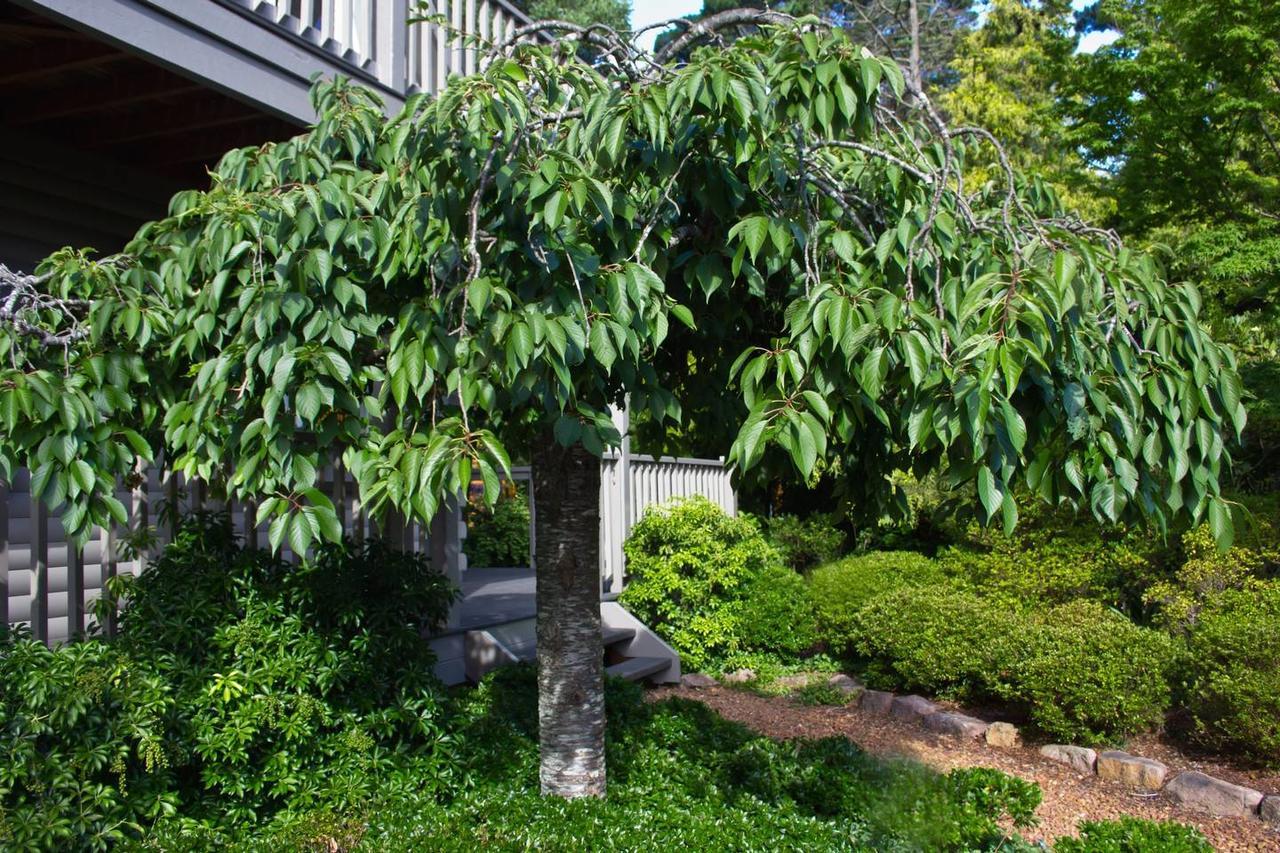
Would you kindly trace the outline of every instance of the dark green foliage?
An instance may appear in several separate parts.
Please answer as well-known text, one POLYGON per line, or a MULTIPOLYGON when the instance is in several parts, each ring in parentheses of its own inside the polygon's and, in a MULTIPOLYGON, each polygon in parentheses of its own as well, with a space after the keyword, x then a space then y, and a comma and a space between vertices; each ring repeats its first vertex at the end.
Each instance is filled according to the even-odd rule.
POLYGON ((790 568, 775 565, 766 567, 747 586, 744 599, 738 607, 739 637, 743 649, 768 651, 787 656, 796 656, 812 648, 818 641, 813 604, 808 587, 803 578, 790 568))
POLYGON ((900 587, 922 586, 943 581, 942 572, 932 560, 919 554, 905 552, 874 552, 859 556, 854 556, 822 566, 812 572, 809 580, 811 593, 817 614, 820 637, 835 654, 849 654, 859 634, 855 627, 854 620, 859 609, 873 597, 900 587))
POLYGON ((1042 800, 1042 791, 1036 783, 1017 778, 991 768, 973 767, 953 770, 947 777, 957 801, 970 803, 980 813, 1007 814, 1014 826, 1021 828, 1035 824, 1035 812, 1042 800))
POLYGON ((536 733, 532 670, 521 666, 496 673, 466 700, 458 736, 467 746, 474 789, 456 791, 444 802, 428 795, 405 799, 374 809, 363 847, 373 850, 545 849, 559 851, 665 849, 712 850, 993 850, 1002 844, 1001 817, 1022 823, 1038 796, 1038 789, 989 771, 977 778, 968 771, 942 777, 917 765, 879 762, 843 738, 783 743, 764 738, 694 702, 679 699, 646 705, 632 685, 608 686, 608 760, 612 777, 608 800, 565 801, 537 795, 536 733))
POLYGON ((494 506, 490 509, 481 501, 468 501, 463 510, 468 531, 463 546, 470 567, 525 567, 529 565, 531 516, 526 488, 512 485, 507 480, 494 506))
POLYGON ((99 851, 137 833, 156 816, 173 811, 179 801, 174 788, 174 765, 182 763, 181 753, 171 736, 170 723, 175 713, 174 690, 148 664, 136 662, 118 649, 97 641, 78 642, 53 651, 21 632, 0 634, 0 848, 30 850, 82 849, 99 851))
POLYGON ((769 542, 779 553, 784 563, 797 571, 802 571, 831 561, 839 557, 844 546, 845 534, 831 523, 826 517, 819 515, 802 518, 792 515, 778 515, 766 519, 764 523, 765 534, 769 542))
POLYGON ((701 669, 717 657, 743 648, 742 606, 759 574, 778 563, 778 555, 765 540, 757 522, 750 517, 731 517, 707 498, 695 497, 646 510, 624 545, 630 582, 619 600, 639 618, 654 629, 681 654, 688 669, 701 669))
POLYGON ((1130 620, 1093 602, 1077 601, 1026 618, 1017 630, 1019 652, 1012 674, 998 690, 1026 706, 1030 718, 1041 731, 1068 742, 1095 743, 1158 727, 1170 705, 1169 678, 1175 647, 1166 634, 1134 625, 1130 620))
POLYGON ((1053 737, 1095 742, 1149 729, 1159 723, 1171 700, 1167 678, 1173 658, 1173 644, 1164 634, 1140 627, 1090 601, 1079 601, 1043 612, 1015 610, 967 591, 943 585, 895 590, 872 599, 853 619, 856 653, 866 659, 868 678, 882 685, 964 699, 1003 699, 1023 706, 1038 729, 1053 737))
POLYGON ((851 696, 837 687, 822 681, 808 683, 790 693, 790 698, 802 705, 811 706, 840 706, 847 705, 851 700, 851 696))
POLYGON ((1017 647, 1026 640, 1018 634, 1024 626, 1012 611, 965 591, 942 585, 906 587, 874 597, 856 613, 853 624, 854 651, 869 662, 868 676, 873 683, 959 698, 992 697, 1016 664, 1017 647))
POLYGON ((1213 848, 1196 827, 1174 822, 1157 822, 1126 816, 1117 820, 1103 821, 1083 821, 1080 825, 1081 836, 1077 838, 1063 837, 1054 844, 1055 853, 1153 853, 1212 853, 1213 848))
POLYGON ((291 566, 260 551, 240 548, 225 517, 201 515, 189 521, 159 559, 133 583, 122 579, 112 589, 129 597, 116 641, 88 640, 50 652, 27 640, 6 641, 0 656, 0 709, 10 750, 2 783, 4 834, 40 847, 95 846, 176 810, 175 831, 265 822, 281 809, 290 821, 315 810, 351 810, 365 805, 391 769, 414 760, 420 785, 434 776, 450 780, 449 741, 442 727, 442 692, 432 674, 434 657, 423 635, 443 622, 454 593, 446 580, 419 557, 392 551, 379 543, 327 546, 305 565, 291 566))
POLYGON ((1280 763, 1280 582, 1272 581, 1249 590, 1231 590, 1222 593, 1203 608, 1196 625, 1187 638, 1186 677, 1181 694, 1193 720, 1192 737, 1204 746, 1239 753, 1255 761, 1272 765, 1280 763))

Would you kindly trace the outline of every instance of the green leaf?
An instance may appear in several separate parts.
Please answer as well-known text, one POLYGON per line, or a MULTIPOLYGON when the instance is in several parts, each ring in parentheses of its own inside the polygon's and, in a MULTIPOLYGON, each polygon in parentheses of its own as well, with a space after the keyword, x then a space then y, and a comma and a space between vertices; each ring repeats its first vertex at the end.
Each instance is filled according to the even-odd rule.
POLYGON ((995 475, 991 468, 983 466, 979 471, 978 482, 978 492, 981 503, 985 511, 987 520, 993 517, 1002 507, 1004 496, 996 480, 995 475))
POLYGON ((1234 538, 1234 526, 1230 507, 1221 497, 1216 497, 1210 500, 1208 508, 1208 515, 1209 525, 1219 550, 1225 553, 1232 545, 1234 538))

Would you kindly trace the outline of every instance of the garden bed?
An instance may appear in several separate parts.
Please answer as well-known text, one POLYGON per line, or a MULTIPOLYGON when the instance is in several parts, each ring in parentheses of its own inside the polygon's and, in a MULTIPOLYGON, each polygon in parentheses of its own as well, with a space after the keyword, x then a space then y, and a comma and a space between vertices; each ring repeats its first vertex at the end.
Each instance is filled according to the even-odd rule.
MULTIPOLYGON (((863 713, 853 707, 806 706, 783 696, 766 696, 743 689, 671 687, 655 689, 647 694, 652 702, 675 696, 699 700, 725 718, 743 724, 760 733, 777 739, 846 737, 873 756, 909 758, 941 772, 964 767, 990 767, 1039 784, 1045 797, 1037 811, 1038 825, 1021 833, 1029 840, 1051 841, 1062 836, 1075 835, 1080 821, 1114 819, 1125 814, 1158 821, 1174 820, 1198 827, 1219 851, 1246 851, 1280 848, 1280 834, 1256 819, 1209 817, 1178 806, 1164 796, 1138 793, 1084 774, 1040 756, 1035 745, 999 750, 978 741, 966 742, 932 733, 906 721, 863 713)), ((1228 766, 1190 759, 1173 747, 1152 737, 1131 742, 1131 752, 1163 760, 1173 772, 1192 769, 1272 792, 1280 791, 1280 774, 1247 771, 1228 766)))

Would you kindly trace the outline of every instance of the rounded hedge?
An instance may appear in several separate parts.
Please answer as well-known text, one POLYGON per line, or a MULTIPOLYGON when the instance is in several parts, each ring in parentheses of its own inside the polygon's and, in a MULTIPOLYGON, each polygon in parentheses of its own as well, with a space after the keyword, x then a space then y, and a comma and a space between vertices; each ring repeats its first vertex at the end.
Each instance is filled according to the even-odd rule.
POLYGON ((992 695, 1015 665, 1017 640, 1024 623, 1013 613, 967 591, 941 585, 905 587, 876 596, 856 613, 851 623, 855 652, 869 661, 868 676, 873 683, 958 698, 973 698, 992 695))
POLYGON ((1007 697, 1025 702, 1031 720, 1046 734, 1072 742, 1098 743, 1158 726, 1170 705, 1169 675, 1174 657, 1174 644, 1166 634, 1136 625, 1125 617, 1094 602, 1078 601, 1029 616, 1020 632, 1026 643, 1008 683, 1000 687, 1007 697))
POLYGON ((1280 763, 1280 582, 1269 582, 1251 590, 1227 590, 1210 600, 1201 610, 1196 625, 1187 638, 1187 675, 1182 697, 1194 723, 1193 738, 1206 747, 1237 752, 1253 760, 1272 765, 1280 763))
POLYGON ((662 636, 681 655, 684 665, 691 670, 701 669, 718 658, 744 648, 742 633, 742 604, 757 577, 768 568, 780 564, 777 552, 767 543, 757 521, 749 516, 732 517, 706 498, 694 497, 647 509, 624 544, 629 581, 619 600, 624 606, 662 636))
POLYGON ((784 566, 768 566, 747 587, 738 614, 740 645, 745 649, 773 652, 788 656, 798 655, 811 649, 818 642, 813 605, 808 588, 803 578, 792 569, 784 566))
POLYGON ((942 572, 932 560, 920 554, 907 551, 884 551, 849 557, 817 568, 810 574, 809 583, 821 638, 835 654, 846 655, 851 653, 858 637, 855 622, 857 611, 874 597, 902 587, 934 584, 943 580, 942 572))

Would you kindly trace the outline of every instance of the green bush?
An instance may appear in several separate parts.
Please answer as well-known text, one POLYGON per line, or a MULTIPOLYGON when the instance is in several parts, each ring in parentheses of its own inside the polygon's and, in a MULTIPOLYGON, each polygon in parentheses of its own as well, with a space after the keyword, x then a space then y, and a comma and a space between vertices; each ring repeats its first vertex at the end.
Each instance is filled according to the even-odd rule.
POLYGON ((757 521, 747 516, 731 517, 706 498, 694 497, 647 509, 624 544, 629 581, 619 600, 676 649, 689 669, 702 669, 716 658, 743 648, 741 604, 762 572, 779 563, 776 551, 766 542, 757 521))
POLYGON ((1258 762, 1274 765, 1280 763, 1280 582, 1272 581, 1249 590, 1230 590, 1222 593, 1205 605, 1187 639, 1186 678, 1181 694, 1194 723, 1193 737, 1204 746, 1236 752, 1258 762))
POLYGON ((1022 650, 1009 680, 993 688, 1026 705, 1030 718, 1043 733, 1068 742, 1103 742, 1158 726, 1170 705, 1169 679, 1175 647, 1165 634, 1133 624, 1130 620, 1091 601, 1078 601, 1024 617, 1019 637, 1022 650))
POLYGON ((1059 838, 1054 845, 1054 853, 1150 853, 1155 850, 1161 853, 1212 853, 1213 847, 1195 827, 1175 822, 1157 822, 1126 816, 1117 820, 1099 821, 1085 821, 1080 824, 1080 838, 1059 838))
POLYGON ((795 656, 812 648, 818 642, 813 605, 805 580, 793 570, 782 566, 767 566, 746 587, 743 599, 738 609, 739 637, 741 648, 774 652, 786 656, 795 656))
POLYGON ((112 593, 128 595, 116 640, 89 640, 48 651, 25 639, 10 639, 0 651, 0 715, 10 753, 0 785, 0 836, 36 849, 101 847, 178 808, 174 824, 224 826, 265 821, 281 810, 291 815, 361 807, 383 784, 381 776, 398 761, 419 760, 418 776, 449 776, 453 767, 442 727, 444 694, 431 672, 435 659, 423 635, 443 622, 455 591, 422 557, 392 551, 377 542, 323 548, 312 561, 296 567, 237 544, 226 517, 200 516, 186 523, 173 543, 140 577, 122 576, 111 583, 112 593))
POLYGON ((832 561, 839 557, 844 546, 845 534, 837 528, 824 516, 817 515, 802 519, 793 515, 778 515, 766 519, 763 526, 769 542, 779 553, 783 562, 797 572, 832 561))
POLYGON ((464 507, 464 516, 468 532, 462 548, 468 559, 468 565, 472 567, 525 567, 529 565, 531 513, 526 488, 505 481, 493 509, 469 500, 464 507))
POLYGON ((1020 503, 1021 521, 1011 537, 997 530, 972 524, 959 533, 959 544, 939 550, 938 561, 947 575, 989 598, 997 599, 1007 606, 1021 609, 1051 606, 1084 599, 1119 609, 1135 617, 1144 618, 1148 609, 1143 597, 1148 585, 1168 575, 1174 551, 1146 531, 1121 526, 1103 527, 1060 508, 1050 508, 1039 502, 1020 503))
POLYGON ((1275 496, 1246 499, 1248 513, 1237 513, 1239 534, 1234 545, 1224 553, 1219 550, 1207 523, 1185 533, 1180 540, 1181 552, 1172 576, 1153 584, 1144 594, 1145 601, 1157 608, 1157 623, 1176 634, 1182 634, 1194 627, 1202 609, 1221 593, 1230 590, 1255 590, 1269 578, 1275 577, 1280 566, 1280 517, 1275 496))
POLYGON ((854 620, 858 610, 873 597, 905 586, 923 586, 940 582, 944 578, 937 565, 927 557, 916 553, 887 551, 849 557, 817 568, 809 576, 810 592, 816 612, 820 637, 835 654, 845 655, 851 652, 855 640, 854 620))
POLYGON ((854 615, 852 630, 855 652, 868 661, 867 677, 874 684, 942 695, 959 699, 993 696, 1015 666, 1024 623, 1015 613, 968 592, 943 585, 902 588, 874 597, 854 615))
POLYGON ((964 699, 1001 699, 1024 705, 1031 720, 1041 731, 1056 738, 1095 742, 1148 729, 1159 723, 1170 703, 1169 674, 1173 658, 1173 643, 1165 634, 1141 627, 1093 602, 1079 601, 1044 612, 1017 611, 963 589, 938 585, 894 590, 874 598, 856 613, 853 620, 854 651, 865 659, 867 679, 877 685, 964 699))
POLYGON ((69 644, 54 651, 20 631, 0 633, 0 796, 0 849, 104 849, 137 834, 158 815, 173 812, 178 805, 173 766, 181 762, 182 752, 170 734, 175 705, 172 687, 148 666, 132 660, 120 650, 96 640, 69 644))

